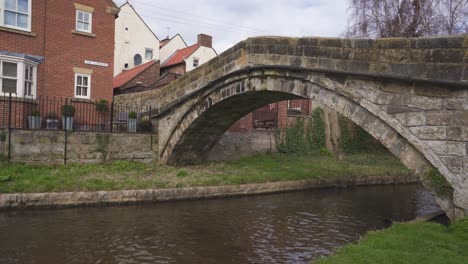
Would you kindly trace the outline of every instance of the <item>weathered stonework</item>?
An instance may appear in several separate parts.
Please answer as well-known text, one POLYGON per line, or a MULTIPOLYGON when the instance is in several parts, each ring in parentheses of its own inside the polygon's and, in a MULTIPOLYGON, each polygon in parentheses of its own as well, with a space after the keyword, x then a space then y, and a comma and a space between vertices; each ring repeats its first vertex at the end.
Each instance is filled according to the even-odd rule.
POLYGON ((157 161, 157 135, 152 136, 148 134, 114 133, 72 132, 67 135, 67 145, 65 146, 65 131, 23 130, 13 130, 11 140, 11 157, 13 162, 19 162, 33 164, 63 164, 65 156, 65 147, 67 151, 67 163, 99 163, 116 160, 124 160, 139 161, 149 163, 157 161))
POLYGON ((463 75, 468 66, 465 56, 468 40, 468 35, 444 37, 409 39, 378 39, 294 38, 268 37, 251 38, 236 45, 208 63, 159 90, 139 93, 115 98, 117 102, 142 105, 160 105, 159 124, 159 149, 160 161, 174 163, 200 162, 206 159, 207 154, 224 132, 240 117, 263 105, 283 100, 309 98, 349 118, 379 140, 410 169, 419 174, 433 166, 444 176, 454 189, 454 196, 447 199, 440 198, 441 204, 451 217, 458 217, 468 210, 468 177, 465 171, 468 139, 468 80, 463 75))
POLYGON ((225 186, 197 187, 162 189, 132 190, 108 191, 84 192, 38 193, 26 193, 0 194, 0 209, 13 208, 46 207, 67 207, 112 204, 124 204, 133 203, 182 200, 193 199, 205 199, 210 198, 251 195, 319 188, 344 188, 348 187, 389 184, 400 184, 417 183, 417 178, 406 175, 400 176, 378 176, 356 177, 352 178, 346 177, 331 177, 299 181, 273 182, 266 183, 225 186))

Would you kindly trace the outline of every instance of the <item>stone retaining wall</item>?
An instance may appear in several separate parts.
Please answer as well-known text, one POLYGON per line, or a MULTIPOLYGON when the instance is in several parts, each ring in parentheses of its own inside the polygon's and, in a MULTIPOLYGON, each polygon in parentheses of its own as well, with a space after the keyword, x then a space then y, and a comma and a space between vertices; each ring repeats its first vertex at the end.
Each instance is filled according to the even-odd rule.
POLYGON ((0 129, 0 158, 2 157, 6 157, 7 155, 7 151, 6 147, 7 147, 6 143, 7 137, 6 139, 7 134, 7 130, 3 129, 0 129))
POLYGON ((268 183, 227 186, 197 187, 162 189, 134 190, 110 191, 82 192, 46 193, 30 193, 0 194, 0 208, 51 207, 64 207, 113 204, 124 204, 142 202, 150 202, 193 199, 200 199, 260 194, 319 188, 343 188, 355 186, 392 184, 403 184, 416 183, 417 179, 413 176, 404 175, 402 176, 377 176, 357 177, 353 178, 347 177, 337 177, 299 181, 272 182, 268 183))
POLYGON ((148 163, 157 161, 157 135, 130 133, 107 133, 85 132, 68 132, 67 139, 67 145, 65 145, 65 131, 29 130, 12 130, 11 144, 11 157, 13 162, 21 162, 33 164, 64 164, 65 148, 66 146, 67 163, 98 163, 116 160, 126 160, 139 161, 148 163))
POLYGON ((255 131, 241 132, 226 132, 221 138, 210 152, 208 156, 208 160, 218 161, 227 160, 233 160, 241 157, 254 155, 258 153, 276 152, 275 132, 271 130, 253 130, 255 131))

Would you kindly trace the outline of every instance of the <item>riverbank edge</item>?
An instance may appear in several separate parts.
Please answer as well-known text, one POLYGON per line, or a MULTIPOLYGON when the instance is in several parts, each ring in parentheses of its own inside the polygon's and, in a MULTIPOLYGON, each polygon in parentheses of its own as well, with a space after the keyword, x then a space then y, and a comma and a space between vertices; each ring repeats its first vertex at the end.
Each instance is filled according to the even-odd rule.
POLYGON ((254 195, 293 191, 297 191, 310 189, 333 188, 345 188, 370 185, 390 185, 419 183, 418 177, 407 175, 400 176, 376 176, 319 178, 307 180, 293 181, 284 181, 250 184, 217 186, 151 189, 102 191, 76 192, 38 193, 22 193, 0 194, 0 209, 13 209, 43 207, 69 207, 130 204, 152 202, 160 202, 184 200, 192 200, 254 195))

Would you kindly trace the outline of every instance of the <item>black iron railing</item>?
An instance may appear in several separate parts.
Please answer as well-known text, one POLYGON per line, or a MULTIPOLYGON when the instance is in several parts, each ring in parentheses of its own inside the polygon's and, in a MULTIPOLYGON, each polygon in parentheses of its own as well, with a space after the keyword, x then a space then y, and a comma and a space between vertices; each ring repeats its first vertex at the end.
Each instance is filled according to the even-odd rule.
POLYGON ((10 94, 6 96, 0 96, 0 129, 26 129, 49 130, 65 130, 99 132, 113 132, 148 133, 153 132, 155 124, 151 117, 157 115, 157 108, 150 106, 140 106, 134 105, 118 104, 104 100, 98 101, 69 98, 41 96, 33 99, 20 97, 15 94, 10 94))

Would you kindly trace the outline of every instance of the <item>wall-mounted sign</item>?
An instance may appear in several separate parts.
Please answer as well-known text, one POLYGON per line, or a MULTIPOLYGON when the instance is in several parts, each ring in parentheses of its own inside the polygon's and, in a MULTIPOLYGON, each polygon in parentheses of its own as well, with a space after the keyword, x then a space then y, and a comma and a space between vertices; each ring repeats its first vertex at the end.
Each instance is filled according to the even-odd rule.
POLYGON ((95 61, 85 60, 84 63, 90 65, 98 66, 103 67, 107 67, 109 66, 108 63, 98 62, 95 61))

